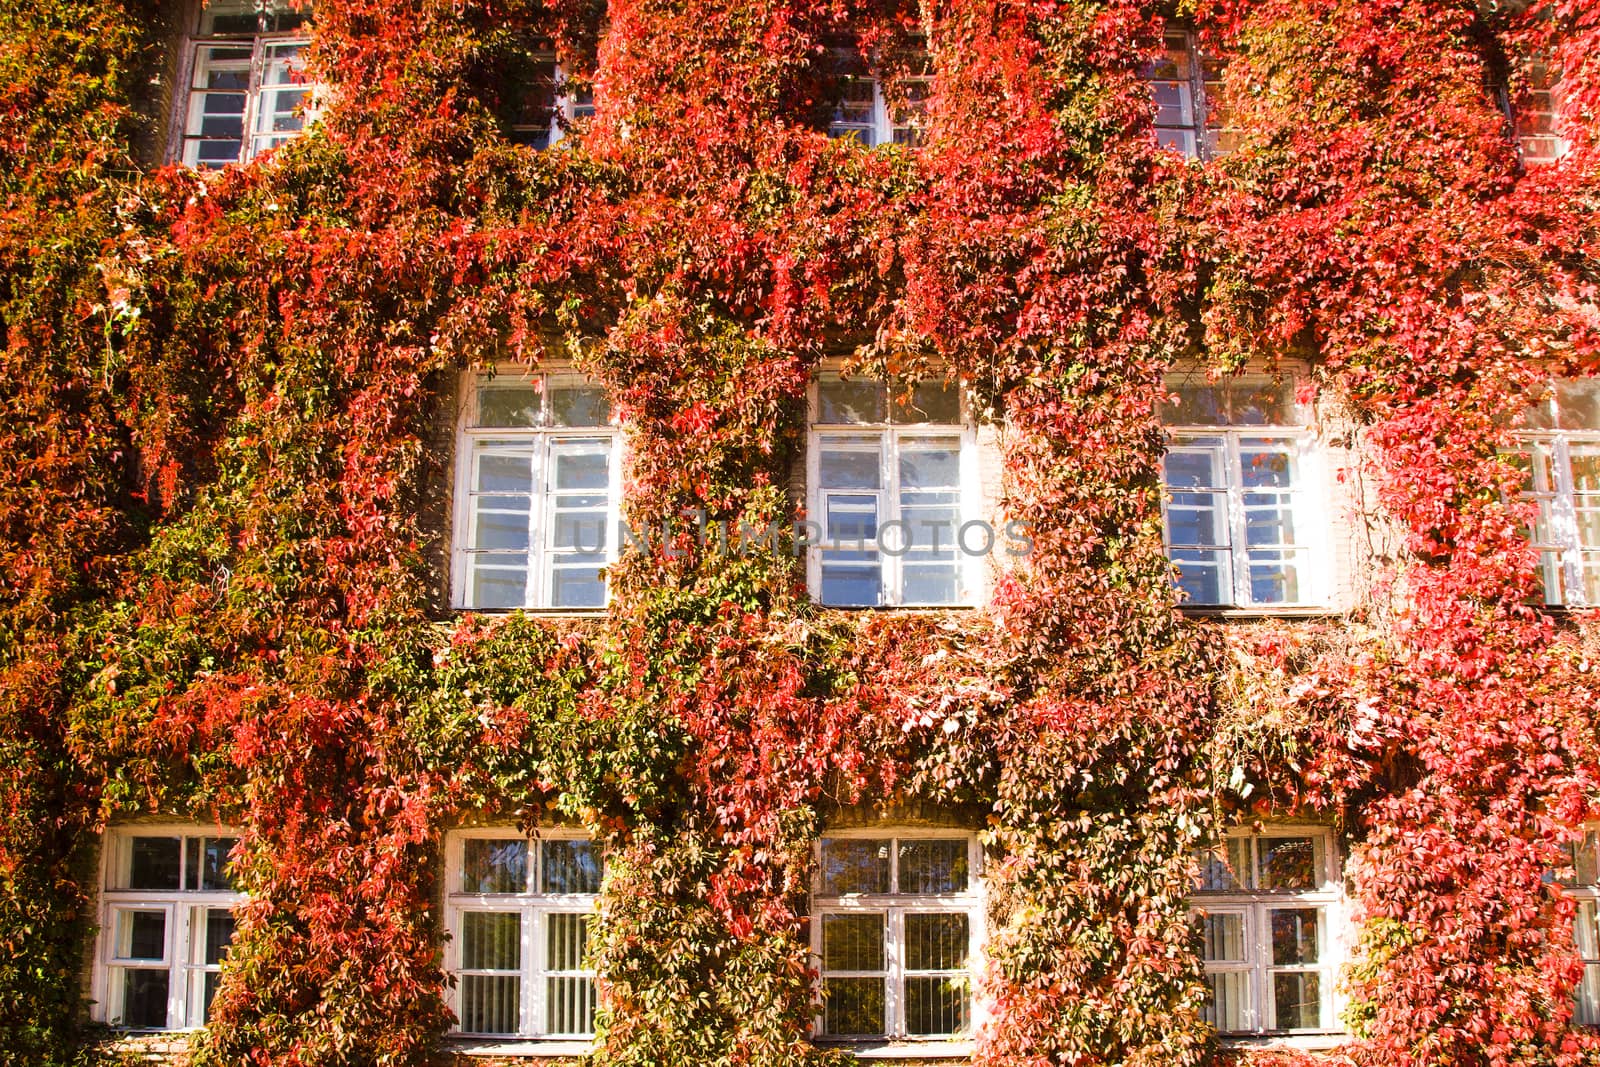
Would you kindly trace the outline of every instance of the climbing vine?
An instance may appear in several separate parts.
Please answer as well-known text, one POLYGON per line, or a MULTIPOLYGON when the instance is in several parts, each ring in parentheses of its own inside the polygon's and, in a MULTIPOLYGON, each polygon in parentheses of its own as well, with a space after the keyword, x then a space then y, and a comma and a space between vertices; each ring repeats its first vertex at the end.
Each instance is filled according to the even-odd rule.
POLYGON ((195 1063, 322 1067, 436 1063, 450 1023, 437 903, 443 831, 469 818, 588 827, 610 857, 593 957, 603 977, 598 1064, 824 1065, 843 1056, 808 1040, 814 1005, 806 910, 814 842, 828 824, 894 814, 983 829, 989 913, 979 1064, 1200 1066, 1230 1057, 1204 1019, 1206 985, 1187 906, 1195 849, 1235 822, 1293 813, 1337 822, 1352 846, 1346 877, 1359 920, 1344 1060, 1381 1066, 1597 1063, 1600 1044, 1572 1022, 1572 909, 1545 877, 1597 800, 1595 633, 1590 617, 1539 611, 1511 437, 1527 401, 1552 377, 1592 377, 1600 360, 1600 13, 1586 0, 1481 6, 1456 0, 1069 0, 744 4, 710 0, 328 0, 317 5, 311 64, 329 102, 313 130, 247 166, 203 175, 146 159, 170 13, 138 0, 0 0, 0 461, 0 1062, 39 1065, 94 1055, 78 977, 92 930, 96 836, 111 820, 153 813, 238 826, 239 930, 195 1063), (1033 551, 978 612, 847 614, 811 604, 789 538, 722 553, 682 521, 788 527, 808 380, 832 357, 869 377, 953 376, 1005 445, 1005 511, 1028 528, 1033 551), (1196 364, 1219 377, 1293 358, 1315 366, 1303 400, 1347 423, 1348 477, 1371 489, 1371 589, 1338 620, 1207 621, 1182 612, 1162 542, 1160 472, 1167 373, 1196 364), (630 524, 680 530, 622 558, 602 619, 446 613, 438 596, 439 512, 452 461, 436 446, 462 371, 561 363, 603 382, 628 436, 630 524), (1236 150, 1201 164, 1158 149, 1143 68, 1176 18, 1226 63, 1214 88, 1236 150), (889 101, 909 100, 915 48, 926 41, 938 72, 921 146, 872 148, 826 136, 833 46, 846 38, 880 59, 889 101), (519 52, 551 40, 573 84, 594 87, 597 113, 546 152, 510 143, 501 125, 519 52), (1496 89, 1524 99, 1535 60, 1559 72, 1569 155, 1554 167, 1522 167, 1496 89))

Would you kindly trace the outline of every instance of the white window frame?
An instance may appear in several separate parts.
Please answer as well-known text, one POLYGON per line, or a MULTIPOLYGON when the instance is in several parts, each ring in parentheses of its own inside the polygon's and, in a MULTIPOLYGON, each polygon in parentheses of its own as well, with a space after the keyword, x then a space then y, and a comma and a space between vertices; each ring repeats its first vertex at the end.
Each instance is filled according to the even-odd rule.
MULTIPOLYGON (((867 72, 863 74, 839 74, 841 82, 849 80, 870 82, 872 89, 872 113, 870 121, 864 123, 844 121, 839 111, 829 120, 828 135, 834 139, 855 138, 869 148, 892 145, 908 148, 920 147, 926 128, 925 122, 895 122, 895 110, 884 90, 883 79, 869 59, 852 47, 835 47, 830 53, 836 63, 860 60, 867 72), (908 131, 904 141, 896 138, 899 131, 908 131)), ((931 91, 934 79, 931 54, 927 52, 930 73, 919 75, 907 75, 899 80, 905 87, 920 86, 924 89, 924 117, 927 93, 931 91)))
MULTIPOLYGON (((821 424, 818 388, 822 381, 841 381, 839 373, 825 371, 808 384, 808 445, 806 459, 807 517, 824 529, 824 543, 807 546, 807 584, 814 602, 841 610, 873 610, 874 606, 825 605, 821 599, 826 518, 821 473, 821 453, 825 442, 842 438, 877 437, 881 487, 876 490, 850 490, 850 495, 877 495, 881 505, 879 527, 901 519, 899 460, 902 441, 911 444, 959 436, 958 472, 960 521, 955 531, 958 593, 954 602, 938 604, 905 602, 903 591, 903 555, 880 552, 882 601, 876 608, 909 607, 932 609, 976 607, 982 582, 981 557, 965 552, 958 540, 964 524, 989 518, 980 514, 982 508, 976 425, 971 417, 967 395, 958 385, 959 423, 895 423, 886 421, 821 424)), ((869 452, 873 449, 857 447, 843 450, 869 452)), ((877 540, 861 542, 877 550, 877 540)), ((853 548, 857 542, 845 542, 853 548)))
POLYGON ((111 883, 134 837, 178 838, 180 842, 180 880, 187 877, 187 858, 192 838, 238 838, 237 830, 185 823, 115 826, 104 834, 99 874, 100 898, 100 927, 97 935, 91 984, 93 1001, 92 1020, 135 1033, 195 1030, 204 1026, 204 975, 221 971, 219 966, 192 958, 204 941, 197 940, 196 919, 209 909, 233 908, 245 899, 244 894, 229 890, 166 890, 114 888, 111 883), (168 975, 167 1020, 163 1028, 123 1027, 118 1021, 114 976, 122 969, 165 970, 168 975), (117 915, 126 911, 162 912, 165 917, 164 957, 159 961, 123 961, 116 956, 117 915))
POLYGON ((1207 57, 1203 54, 1193 31, 1185 28, 1169 27, 1163 37, 1163 57, 1179 51, 1186 56, 1189 69, 1188 79, 1156 78, 1156 64, 1148 64, 1143 75, 1152 90, 1152 98, 1156 83, 1173 83, 1187 88, 1185 121, 1178 125, 1161 124, 1159 110, 1153 120, 1152 130, 1159 144, 1163 133, 1177 134, 1184 140, 1181 147, 1163 146, 1193 161, 1211 160, 1227 153, 1220 141, 1222 129, 1212 124, 1213 113, 1207 86, 1216 84, 1215 80, 1208 78, 1205 65, 1207 57))
MULTIPOLYGON (((981 1029, 988 1012, 979 984, 986 936, 983 849, 977 834, 964 829, 883 827, 842 829, 825 832, 813 846, 812 902, 809 927, 817 1003, 813 1023, 814 1040, 831 1044, 914 1043, 920 1045, 960 1044, 968 1041, 981 1029), (906 914, 964 913, 968 920, 968 963, 962 974, 969 982, 968 1029, 963 1034, 912 1036, 906 1034, 904 983, 906 979, 904 921, 906 914), (826 971, 823 953, 823 918, 829 914, 883 914, 885 918, 885 1032, 880 1035, 825 1035, 825 980, 829 977, 878 977, 877 972, 826 971), (822 843, 827 840, 887 840, 890 844, 890 893, 824 896, 822 892, 822 843), (962 893, 926 894, 894 892, 898 887, 899 842, 913 840, 965 840, 967 844, 968 888, 962 893)), ((951 974, 945 971, 916 971, 913 976, 951 974)))
MULTIPOLYGON (((520 915, 521 951, 519 1025, 517 1034, 478 1034, 461 1030, 462 1000, 460 980, 449 983, 448 1005, 458 1021, 450 1033, 461 1038, 591 1043, 595 1033, 550 1033, 545 1025, 548 1009, 545 979, 574 976, 596 980, 596 970, 589 968, 553 971, 545 969, 543 952, 549 915, 587 913, 592 924, 598 913, 600 894, 524 892, 496 894, 464 893, 461 876, 465 842, 470 839, 527 840, 530 880, 542 879, 542 841, 593 841, 590 833, 563 828, 543 829, 529 836, 513 826, 456 829, 446 834, 445 851, 446 873, 445 921, 449 936, 445 946, 445 971, 457 980, 465 973, 461 965, 463 917, 470 913, 515 913, 520 915)), ((499 971, 472 971, 473 974, 511 974, 499 971)))
POLYGON ((1527 91, 1520 100, 1512 100, 1508 90, 1504 97, 1504 104, 1520 158, 1526 167, 1539 167, 1557 165, 1571 153, 1571 141, 1561 133, 1564 103, 1561 83, 1544 60, 1535 60, 1524 70, 1530 82, 1527 91), (1550 127, 1548 132, 1524 130, 1525 121, 1542 115, 1549 115, 1550 127), (1548 109, 1531 106, 1530 95, 1543 94, 1548 100, 1548 109), (1549 144, 1549 151, 1536 150, 1543 143, 1549 144))
POLYGON ((1572 468, 1573 449, 1600 453, 1600 427, 1581 429, 1561 429, 1560 386, 1567 383, 1557 381, 1539 403, 1548 413, 1551 427, 1519 429, 1516 436, 1520 453, 1527 459, 1533 489, 1520 492, 1521 499, 1531 502, 1548 520, 1548 540, 1538 539, 1538 519, 1529 541, 1540 554, 1539 567, 1547 606, 1577 608, 1600 607, 1590 603, 1585 584, 1585 554, 1593 558, 1594 566, 1600 568, 1600 543, 1590 545, 1583 542, 1577 507, 1578 495, 1572 468), (1546 482, 1544 466, 1538 462, 1533 448, 1548 450, 1553 485, 1546 482))
MULTIPOLYGON (((307 90, 302 129, 288 132, 259 131, 256 127, 262 115, 263 97, 279 87, 264 83, 274 61, 269 54, 284 47, 303 49, 311 44, 311 36, 304 27, 288 31, 201 35, 198 28, 206 5, 193 2, 188 9, 180 88, 174 99, 173 126, 169 155, 172 160, 200 170, 219 169, 215 163, 201 164, 198 158, 190 159, 190 145, 203 143, 206 138, 191 133, 197 122, 196 108, 207 90, 194 84, 201 67, 201 53, 208 48, 250 49, 248 84, 241 120, 242 133, 239 154, 234 160, 221 162, 220 167, 246 163, 261 153, 296 138, 316 120, 320 107, 321 87, 312 81, 303 82, 307 90)), ((309 1, 301 6, 310 11, 309 1)))
POLYGON ((1249 842, 1252 881, 1259 866, 1260 842, 1274 839, 1312 837, 1322 857, 1319 884, 1310 890, 1256 889, 1244 884, 1235 890, 1195 890, 1188 903, 1197 921, 1204 915, 1238 915, 1242 917, 1246 960, 1242 962, 1204 962, 1206 974, 1248 973, 1252 993, 1246 1016, 1246 1029, 1219 1032, 1224 1038, 1333 1035, 1344 1033, 1339 1023, 1345 1000, 1336 983, 1348 953, 1347 918, 1341 873, 1342 863, 1337 835, 1328 827, 1312 824, 1272 824, 1259 831, 1242 828, 1229 829, 1224 843, 1245 840, 1249 842), (1319 910, 1319 962, 1314 965, 1273 965, 1270 918, 1271 911, 1314 909, 1319 910), (1320 1014, 1327 1027, 1293 1029, 1277 1027, 1271 977, 1276 973, 1316 973, 1319 978, 1320 1014))
POLYGON ((1579 881, 1578 853, 1588 851, 1590 859, 1589 865, 1596 879, 1600 879, 1600 823, 1590 822, 1579 828, 1582 836, 1570 845, 1572 868, 1572 878, 1556 878, 1559 891, 1574 902, 1574 948, 1584 967, 1578 988, 1574 990, 1574 1025, 1593 1027, 1600 1026, 1600 881, 1579 881), (1586 938, 1583 930, 1586 912, 1591 932, 1586 938), (1585 1008, 1585 988, 1589 991, 1585 1008), (1590 951, 1583 951, 1586 940, 1590 951))
MULTIPOLYGON (((540 48, 528 54, 529 58, 537 62, 549 62, 552 66, 553 88, 553 107, 546 133, 546 142, 543 150, 553 149, 566 139, 569 131, 576 121, 592 117, 594 113, 593 92, 589 92, 589 101, 584 103, 572 89, 565 69, 553 48, 540 48)), ((514 124, 509 128, 514 132, 536 132, 545 128, 534 124, 514 124)))
MULTIPOLYGON (((1229 571, 1227 583, 1218 583, 1232 594, 1231 600, 1218 604, 1186 602, 1184 606, 1204 610, 1242 610, 1267 614, 1326 606, 1331 596, 1331 556, 1326 540, 1329 515, 1323 464, 1310 405, 1295 402, 1302 421, 1298 426, 1271 424, 1251 426, 1164 423, 1168 454, 1185 450, 1210 451, 1189 443, 1198 438, 1222 438, 1225 450, 1223 460, 1229 541, 1226 552, 1229 571), (1281 441, 1293 446, 1296 477, 1289 490, 1297 540, 1292 547, 1303 549, 1304 565, 1299 576, 1299 598, 1291 601, 1255 601, 1250 578, 1248 533, 1241 443, 1246 439, 1281 441)), ((1163 538, 1169 559, 1174 551, 1170 506, 1172 490, 1167 483, 1163 459, 1162 480, 1163 538)), ((1247 374, 1211 383, 1218 388, 1249 386, 1250 382, 1270 380, 1264 375, 1247 374)), ((1210 546, 1179 545, 1176 550, 1208 550, 1210 546)), ((1301 379, 1286 368, 1284 373, 1292 382, 1301 379)))
MULTIPOLYGON (((492 612, 516 610, 552 613, 603 612, 604 607, 556 607, 549 605, 553 570, 545 540, 551 524, 551 495, 546 486, 551 445, 562 441, 606 438, 609 442, 609 484, 606 523, 607 541, 604 567, 615 563, 619 556, 621 538, 624 437, 614 415, 610 424, 592 427, 478 427, 478 385, 493 383, 542 381, 541 395, 547 399, 551 386, 578 384, 604 389, 603 384, 564 367, 554 367, 526 374, 492 376, 485 372, 466 372, 462 379, 462 398, 456 436, 452 546, 452 602, 454 609, 492 612), (525 440, 534 458, 534 496, 540 512, 536 528, 530 531, 528 589, 527 602, 519 608, 478 608, 467 603, 471 560, 476 555, 493 553, 471 547, 473 489, 478 452, 475 444, 479 440, 525 440)), ((602 579, 606 587, 605 605, 611 602, 610 580, 602 579)))

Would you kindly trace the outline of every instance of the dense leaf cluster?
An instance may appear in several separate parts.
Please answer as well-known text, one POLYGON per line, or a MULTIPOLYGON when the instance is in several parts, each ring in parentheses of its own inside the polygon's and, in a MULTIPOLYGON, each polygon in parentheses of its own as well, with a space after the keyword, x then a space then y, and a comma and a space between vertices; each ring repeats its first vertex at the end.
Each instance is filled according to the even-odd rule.
POLYGON ((1596 798, 1595 630, 1529 609, 1532 556, 1502 450, 1529 388, 1549 374, 1593 375, 1600 341, 1600 16, 1588 0, 1544 0, 1514 14, 1439 0, 1030 0, 1006 5, 672 0, 328 0, 317 5, 314 65, 332 100, 316 130, 248 167, 208 176, 142 165, 134 149, 166 15, 137 0, 0 0, 0 1027, 0 1062, 66 1063, 81 1041, 79 978, 96 833, 108 820, 152 811, 238 825, 247 905, 198 1063, 320 1066, 429 1063, 448 1024, 436 901, 441 831, 464 817, 582 822, 611 850, 597 956, 605 978, 599 1063, 803 1065, 836 1058, 812 1045, 804 915, 811 845, 827 820, 937 810, 984 829, 994 857, 982 1064, 1181 1067, 1217 1057, 1187 909, 1192 849, 1230 818, 1309 809, 1347 828, 1363 939, 1352 971, 1354 1062, 1388 1066, 1592 1063, 1595 1040, 1568 1027, 1576 970, 1567 915, 1543 876, 1596 798), (1005 431, 1008 511, 1032 526, 1037 551, 984 611, 944 617, 831 614, 809 604, 787 548, 730 559, 685 543, 618 564, 604 620, 442 617, 428 513, 449 472, 428 445, 462 368, 569 359, 607 385, 629 427, 631 516, 639 526, 695 509, 732 524, 793 518, 786 490, 809 373, 842 352, 870 374, 952 369, 1005 431), (1159 407, 1168 370, 1194 359, 1221 372, 1290 355, 1315 359, 1321 398, 1348 407, 1392 552, 1374 552, 1375 589, 1360 612, 1338 623, 1219 626, 1181 616, 1161 543, 1159 407), (827 46, 844 32, 889 57, 926 33, 939 71, 926 145, 872 150, 824 135, 827 46), (1229 61, 1222 99, 1242 146, 1216 163, 1188 166, 1155 148, 1141 67, 1177 14, 1229 61), (511 146, 498 127, 507 57, 534 36, 550 37, 597 92, 598 116, 554 152, 511 146), (1492 89, 1536 56, 1553 56, 1574 121, 1561 167, 1523 172, 1492 89))

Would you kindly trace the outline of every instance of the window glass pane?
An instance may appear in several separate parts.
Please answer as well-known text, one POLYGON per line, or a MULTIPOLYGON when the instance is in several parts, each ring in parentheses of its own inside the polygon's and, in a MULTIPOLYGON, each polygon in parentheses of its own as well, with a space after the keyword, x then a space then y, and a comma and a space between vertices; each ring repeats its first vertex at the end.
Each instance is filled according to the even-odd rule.
POLYGON ((466 975, 460 978, 461 1003, 460 1024, 462 1032, 470 1034, 485 1034, 508 1035, 517 1033, 519 1028, 521 988, 521 977, 514 975, 494 976, 466 975))
POLYGON ((528 602, 527 583, 527 556, 523 554, 488 557, 474 560, 471 570, 469 595, 467 599, 467 607, 489 610, 499 610, 526 607, 528 602))
POLYGON ((1207 1021, 1222 1033, 1238 1033, 1250 1029, 1249 1016, 1251 1001, 1251 974, 1241 971, 1213 974, 1207 976, 1211 989, 1211 996, 1206 1005, 1204 1014, 1207 1021))
POLYGON ((478 398, 477 427, 535 427, 541 424, 542 396, 537 385, 514 385, 479 386, 477 393, 478 398))
POLYGON ((543 887, 545 893, 576 893, 591 894, 600 892, 602 869, 598 848, 589 840, 547 840, 542 843, 543 887))
POLYGON ((559 608, 590 609, 604 608, 606 601, 606 588, 600 567, 563 569, 557 570, 552 577, 551 606, 559 608))
POLYGON ((1596 901, 1585 899, 1578 901, 1575 911, 1574 944, 1578 955, 1583 959, 1600 961, 1600 930, 1597 930, 1597 916, 1596 901))
POLYGON ((1251 871, 1250 839, 1241 837, 1229 837, 1223 845, 1197 851, 1196 856, 1199 869, 1196 888, 1201 891, 1238 891, 1245 887, 1242 880, 1251 871))
POLYGON ((513 142, 543 149, 549 146, 556 109, 556 66, 554 56, 542 49, 520 51, 511 58, 504 78, 501 83, 504 88, 502 114, 510 129, 510 138, 513 142))
POLYGON ((289 0, 207 0, 200 10, 199 34, 203 36, 287 32, 302 28, 311 19, 312 3, 289 0))
POLYGON ((310 103, 310 86, 304 79, 303 54, 305 43, 270 44, 263 51, 262 88, 256 113, 257 152, 272 147, 288 138, 280 135, 299 133, 306 121, 305 111, 310 103))
POLYGON ((206 966, 216 966, 221 964, 227 956, 236 931, 236 919, 229 908, 205 908, 196 910, 199 914, 195 936, 197 962, 206 966))
POLYGON ((116 910, 114 955, 117 960, 161 962, 166 959, 166 912, 162 910, 146 910, 126 908, 116 910))
POLYGON ((236 842, 234 838, 197 837, 187 839, 187 870, 184 884, 186 889, 206 891, 230 891, 234 888, 228 856, 236 842))
POLYGON ((587 385, 558 385, 550 388, 550 425, 561 427, 597 427, 607 425, 611 416, 605 391, 601 386, 587 385))
POLYGON ((969 948, 968 917, 963 913, 911 913, 904 914, 905 946, 905 967, 911 971, 958 970, 966 968, 969 948))
POLYGON ((1226 411, 1221 388, 1202 379, 1196 380, 1168 380, 1166 386, 1171 398, 1162 405, 1162 420, 1166 425, 1181 426, 1214 426, 1226 424, 1226 411))
POLYGON ((884 839, 824 838, 821 844, 821 894, 827 896, 867 893, 886 893, 890 891, 890 840, 884 839))
POLYGON ((1237 426, 1299 426, 1305 419, 1295 401, 1295 383, 1288 379, 1281 380, 1242 378, 1230 381, 1228 393, 1231 424, 1237 426))
POLYGON ((1319 959, 1319 930, 1320 908, 1276 908, 1270 910, 1272 961, 1274 966, 1297 965, 1315 965, 1319 959))
POLYGON ((1245 490, 1247 511, 1252 506, 1261 507, 1271 503, 1286 505, 1289 499, 1286 494, 1268 492, 1268 490, 1286 490, 1296 484, 1294 446, 1290 443, 1275 439, 1243 438, 1240 443, 1242 485, 1245 490))
POLYGON ((209 1023, 211 1018, 210 1013, 212 1005, 221 984, 221 973, 214 971, 206 971, 198 973, 197 977, 200 987, 199 995, 200 1001, 198 1019, 202 1025, 209 1023))
POLYGON ((1186 602, 1198 606, 1226 605, 1232 603, 1231 569, 1227 553, 1217 550, 1200 550, 1174 549, 1171 554, 1178 571, 1176 583, 1186 596, 1186 602))
POLYGON ((129 839, 129 869, 126 885, 121 888, 151 890, 180 890, 181 839, 177 837, 134 836, 129 839))
POLYGON ((935 894, 963 892, 968 888, 968 842, 963 839, 908 839, 899 841, 898 872, 900 893, 935 894))
POLYGON ((533 456, 526 452, 503 452, 509 442, 483 442, 478 445, 478 468, 475 489, 481 493, 517 494, 512 500, 525 501, 534 487, 533 456))
POLYGON ((828 380, 818 382, 818 422, 825 425, 885 422, 886 417, 887 387, 881 382, 828 380))
POLYGON ((885 916, 880 913, 846 914, 829 913, 823 916, 823 969, 828 972, 849 971, 882 971, 885 967, 885 916))
POLYGON ((1201 958, 1207 962, 1228 963, 1247 963, 1244 916, 1236 913, 1203 914, 1200 923, 1203 945, 1201 958))
POLYGON ((961 603, 958 573, 954 564, 925 565, 908 563, 902 568, 903 584, 901 603, 908 606, 927 605, 950 605, 961 603))
POLYGON ((823 983, 824 991, 823 1032, 829 1036, 877 1036, 885 1032, 885 1002, 886 982, 883 978, 852 977, 848 978, 826 978, 823 983))
POLYGON ((908 1036, 919 1037, 954 1035, 964 1033, 968 1027, 969 981, 966 976, 909 976, 904 980, 905 997, 906 1031, 908 1036))
POLYGON ((1296 603, 1302 599, 1298 581, 1300 574, 1299 553, 1291 550, 1250 550, 1249 555, 1249 574, 1252 602, 1261 605, 1296 603))
POLYGON ((880 489, 882 482, 880 455, 874 440, 872 451, 830 449, 825 446, 820 456, 820 486, 827 489, 880 489))
MULTIPOLYGON (((824 541, 831 546, 846 546, 865 545, 875 541, 878 536, 878 498, 874 495, 852 495, 830 492, 825 498, 824 541)), ((832 559, 869 559, 869 554, 829 554, 832 559)))
POLYGON ((510 550, 526 552, 531 542, 530 517, 532 502, 529 496, 493 496, 476 498, 473 503, 472 539, 470 547, 482 550, 510 550))
POLYGON ((1323 1029, 1320 992, 1320 976, 1316 973, 1277 973, 1272 976, 1276 1025, 1279 1030, 1323 1029))
POLYGON ((901 494, 916 490, 943 489, 956 489, 960 488, 959 439, 940 438, 933 441, 904 442, 900 448, 899 467, 901 494))
POLYGON ((1556 401, 1559 413, 1559 427, 1567 430, 1590 431, 1600 430, 1600 381, 1591 379, 1579 381, 1567 381, 1559 383, 1556 388, 1556 401))
POLYGON ((589 917, 583 914, 550 913, 546 918, 546 969, 553 971, 574 971, 583 969, 587 946, 589 917))
POLYGON ((555 469, 554 486, 555 490, 608 490, 610 483, 610 442, 591 440, 558 443, 553 449, 555 469))
POLYGON ((1317 888, 1322 882, 1316 838, 1308 836, 1264 837, 1259 839, 1258 854, 1260 859, 1259 888, 1266 890, 1308 890, 1317 888))
POLYGON ((546 1021, 547 1033, 552 1036, 591 1036, 594 1031, 594 1017, 597 999, 595 978, 587 976, 554 976, 546 978, 546 1021))
POLYGON ((865 566, 830 565, 828 559, 829 553, 824 553, 819 599, 821 604, 832 607, 875 607, 883 602, 881 567, 876 562, 865 566))
MULTIPOLYGON (((1163 460, 1163 475, 1165 484, 1175 497, 1183 491, 1227 489, 1227 482, 1224 439, 1220 437, 1198 437, 1194 438, 1176 438, 1163 460)), ((1198 497, 1205 495, 1196 493, 1191 495, 1198 497)))
POLYGON ((168 970, 121 969, 113 973, 120 976, 120 1013, 112 1021, 113 1025, 137 1029, 165 1029, 168 1024, 167 1004, 169 992, 169 974, 168 970))
POLYGON ((1573 1019, 1574 1024, 1582 1026, 1600 1026, 1600 963, 1587 963, 1583 969, 1583 975, 1577 991, 1577 1003, 1573 1019))
POLYGON ((909 385, 896 385, 890 392, 891 420, 898 424, 960 424, 960 399, 959 388, 955 383, 946 381, 924 381, 909 385))
MULTIPOLYGON (((1574 879, 1570 884, 1590 886, 1600 884, 1600 835, 1594 830, 1587 830, 1579 841, 1572 846, 1573 857, 1574 879)), ((1600 958, 1600 953, 1596 953, 1596 958, 1600 958)))
POLYGON ((469 970, 519 970, 521 965, 521 914, 514 912, 488 912, 470 911, 462 914, 462 968, 469 970))
POLYGON ((464 838, 463 843, 461 882, 461 892, 475 894, 504 893, 521 893, 528 889, 528 842, 523 839, 464 838))

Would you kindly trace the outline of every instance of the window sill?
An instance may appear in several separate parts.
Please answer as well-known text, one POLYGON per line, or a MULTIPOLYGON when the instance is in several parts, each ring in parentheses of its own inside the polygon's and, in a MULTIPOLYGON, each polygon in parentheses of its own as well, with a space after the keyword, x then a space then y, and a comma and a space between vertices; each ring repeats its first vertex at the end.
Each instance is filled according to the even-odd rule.
POLYGON ((1350 1041, 1350 1034, 1342 1032, 1287 1035, 1262 1035, 1258 1036, 1242 1035, 1222 1036, 1221 1043, 1224 1048, 1240 1050, 1291 1050, 1312 1052, 1333 1050, 1341 1047, 1350 1041))
POLYGON ((970 1041, 929 1041, 925 1042, 882 1040, 854 1041, 834 1039, 818 1039, 815 1043, 820 1047, 851 1052, 858 1061, 937 1060, 969 1060, 974 1053, 975 1045, 970 1041))
POLYGON ((1335 619, 1343 617, 1345 613, 1331 607, 1314 605, 1273 607, 1252 607, 1196 606, 1180 605, 1179 612, 1189 618, 1241 621, 1273 619, 1335 619))
POLYGON ((571 1039, 478 1038, 456 1036, 445 1039, 444 1046, 446 1051, 459 1055, 473 1057, 518 1057, 534 1059, 579 1059, 594 1052, 594 1042, 585 1040, 571 1039))
POLYGON ((528 607, 496 609, 455 606, 450 609, 452 614, 460 616, 469 614, 493 617, 506 617, 517 613, 536 618, 559 618, 602 619, 607 616, 609 610, 602 608, 538 608, 528 607))

